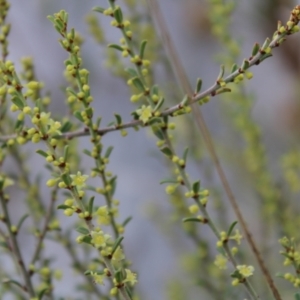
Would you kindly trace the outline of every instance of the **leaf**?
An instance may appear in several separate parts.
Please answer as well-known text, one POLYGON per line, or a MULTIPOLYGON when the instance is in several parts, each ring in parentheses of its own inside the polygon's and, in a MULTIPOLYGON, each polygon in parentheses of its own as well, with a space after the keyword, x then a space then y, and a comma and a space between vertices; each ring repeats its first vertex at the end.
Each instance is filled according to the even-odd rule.
POLYGON ((68 154, 69 150, 69 146, 67 144, 64 148, 64 152, 63 155, 64 161, 67 161, 68 154))
POLYGON ((138 74, 136 70, 132 68, 125 68, 125 72, 129 73, 131 76, 136 77, 138 76, 138 74))
POLYGON ((158 139, 163 140, 164 140, 164 135, 160 127, 156 126, 152 126, 151 128, 154 134, 158 139))
POLYGON ((239 66, 238 68, 237 64, 234 63, 232 66, 231 71, 231 73, 234 73, 237 69, 238 71, 239 66))
POLYGON ((160 151, 166 155, 166 156, 171 157, 173 156, 173 154, 169 147, 165 146, 166 147, 160 148, 160 151))
POLYGON ((217 80, 221 80, 219 79, 223 78, 225 70, 225 66, 222 64, 220 67, 219 76, 218 74, 217 80))
POLYGON ((45 151, 39 149, 40 150, 38 150, 35 152, 46 158, 48 155, 45 151))
POLYGON ((122 270, 120 269, 118 270, 117 270, 114 277, 115 277, 117 283, 118 283, 122 282, 123 278, 122 270))
POLYGON ((8 250, 10 250, 10 249, 7 243, 5 242, 0 242, 0 246, 8 250))
POLYGON ((57 209, 61 209, 66 210, 64 209, 72 208, 70 206, 63 204, 60 205, 59 206, 58 204, 57 209))
POLYGON ((255 43, 252 50, 252 56, 255 56, 258 52, 260 48, 260 45, 257 43, 255 43))
POLYGON ((153 111, 154 111, 154 112, 159 110, 164 103, 164 100, 166 100, 162 97, 161 97, 155 107, 153 111))
POLYGON ((200 185, 200 181, 197 181, 192 184, 192 189, 195 194, 198 194, 199 193, 200 185))
POLYGON ((135 77, 132 79, 132 82, 136 88, 140 90, 140 91, 144 91, 144 86, 141 80, 139 79, 141 78, 135 77))
POLYGON ((29 215, 30 214, 26 214, 22 216, 17 225, 17 226, 18 232, 21 227, 23 223, 29 215))
POLYGON ((110 44, 109 43, 108 48, 112 48, 122 52, 124 50, 123 47, 120 46, 116 44, 110 44))
POLYGON ((123 16, 121 8, 118 6, 114 11, 114 16, 118 23, 121 24, 123 21, 123 16))
POLYGON ((140 57, 142 60, 144 56, 144 52, 147 44, 147 40, 143 40, 141 43, 139 57, 140 55, 140 57))
POLYGON ((89 230, 87 228, 83 227, 79 226, 81 227, 77 227, 75 230, 80 233, 84 235, 88 235, 89 234, 89 230))
POLYGON ((23 291, 24 289, 24 288, 18 281, 10 279, 5 279, 1 282, 7 284, 12 284, 16 285, 22 289, 23 291))
POLYGON ((236 221, 234 221, 230 226, 230 227, 227 233, 227 235, 229 238, 234 228, 238 222, 236 221))
POLYGON ((24 105, 23 101, 18 97, 14 96, 11 98, 11 100, 19 109, 23 109, 25 105, 24 105))
POLYGON ((197 95, 201 90, 202 84, 202 80, 203 79, 199 78, 197 80, 195 92, 197 95))
POLYGON ((70 186, 71 184, 71 179, 69 175, 70 174, 65 173, 61 175, 61 178, 66 185, 66 186, 70 186))
POLYGON ((83 120, 81 113, 79 111, 75 111, 74 114, 74 115, 79 121, 84 122, 84 118, 83 120))
POLYGON ((187 218, 185 218, 184 217, 183 222, 187 223, 185 222, 197 222, 202 223, 200 219, 195 217, 191 217, 187 218))
POLYGON ((300 300, 300 294, 299 293, 295 293, 297 294, 294 294, 294 299, 296 300, 300 300))
POLYGON ((82 238, 82 242, 89 244, 93 244, 91 242, 92 239, 91 236, 85 236, 82 238))
POLYGON ((152 125, 156 123, 161 123, 161 118, 158 117, 154 117, 150 119, 148 123, 150 125, 152 125))
POLYGON ((183 106, 185 106, 188 102, 190 100, 188 96, 186 94, 183 100, 182 100, 180 104, 183 106))
POLYGON ((106 151, 104 155, 105 158, 109 158, 112 152, 114 147, 113 146, 109 146, 106 151))
POLYGON ((162 180, 161 179, 160 184, 171 183, 178 184, 178 181, 175 179, 171 178, 167 178, 162 180))
POLYGON ((130 217, 128 217, 123 221, 122 226, 125 227, 132 219, 131 215, 130 217))
POLYGON ((37 295, 39 300, 41 300, 46 292, 50 290, 47 288, 45 288, 41 290, 38 294, 39 295, 37 295))
POLYGON ((85 154, 91 157, 92 157, 91 152, 89 150, 85 149, 83 151, 84 155, 85 154))
POLYGON ((243 70, 247 70, 249 68, 250 64, 248 60, 244 60, 242 65, 241 68, 243 70))
POLYGON ((187 158, 187 157, 189 149, 190 148, 186 147, 183 155, 183 159, 186 164, 187 158))
POLYGON ((122 119, 120 115, 118 114, 114 114, 118 125, 121 125, 122 123, 122 119))
POLYGON ((70 131, 70 130, 72 127, 72 123, 68 121, 66 121, 62 126, 60 129, 60 130, 62 133, 70 131))
POLYGON ((93 210, 94 198, 96 198, 94 196, 90 198, 88 206, 88 211, 91 216, 93 212, 93 210))
POLYGON ((102 13, 106 10, 104 8, 97 6, 98 7, 94 7, 92 10, 96 12, 102 13))
POLYGON ((119 236, 115 242, 113 246, 113 248, 111 253, 112 257, 113 255, 121 243, 124 238, 123 236, 119 236))

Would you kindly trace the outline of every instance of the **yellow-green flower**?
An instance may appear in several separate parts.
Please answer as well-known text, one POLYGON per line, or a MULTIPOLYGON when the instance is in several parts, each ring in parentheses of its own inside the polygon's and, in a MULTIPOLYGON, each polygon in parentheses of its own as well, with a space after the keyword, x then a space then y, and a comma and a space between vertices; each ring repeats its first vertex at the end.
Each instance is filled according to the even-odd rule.
POLYGON ((82 175, 80 171, 78 171, 76 175, 70 175, 70 176, 72 179, 72 185, 76 186, 79 189, 83 189, 81 188, 85 187, 85 181, 87 180, 88 176, 89 175, 82 175))
POLYGON ((103 206, 99 207, 97 211, 95 213, 96 216, 98 216, 97 223, 98 221, 99 225, 106 225, 110 224, 110 219, 108 211, 107 206, 103 206))
POLYGON ((90 272, 90 274, 93 278, 94 282, 98 284, 104 285, 103 279, 104 281, 105 276, 104 274, 100 274, 96 272, 90 272))
POLYGON ((226 269, 227 267, 227 258, 221 254, 218 254, 216 257, 216 258, 214 262, 215 265, 220 269, 226 269))
POLYGON ((110 236, 106 234, 103 233, 103 231, 92 231, 91 234, 92 238, 91 242, 95 245, 96 248, 103 247, 107 246, 106 245, 106 244, 110 238, 110 236))
POLYGON ((129 269, 125 269, 126 275, 126 279, 122 282, 128 282, 132 285, 136 284, 137 282, 136 276, 137 277, 136 273, 134 273, 130 270, 129 269))
POLYGON ((245 265, 239 265, 236 267, 240 274, 245 278, 252 276, 254 272, 254 267, 250 265, 249 266, 245 265))
POLYGON ((152 116, 152 110, 151 106, 147 106, 143 105, 141 108, 136 111, 139 116, 139 118, 144 124, 148 122, 152 116))

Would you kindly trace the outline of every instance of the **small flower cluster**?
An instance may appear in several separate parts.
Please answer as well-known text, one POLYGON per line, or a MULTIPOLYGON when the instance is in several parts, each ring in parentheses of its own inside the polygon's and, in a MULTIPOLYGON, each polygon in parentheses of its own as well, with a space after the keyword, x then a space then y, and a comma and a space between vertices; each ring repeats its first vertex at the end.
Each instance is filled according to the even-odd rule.
POLYGON ((284 266, 293 266, 295 274, 290 273, 286 273, 283 275, 278 275, 281 277, 285 279, 294 285, 294 287, 300 287, 300 275, 299 277, 300 269, 300 252, 295 248, 297 248, 294 237, 290 239, 286 237, 284 237, 279 240, 279 242, 284 249, 279 253, 285 257, 284 264, 283 262, 284 266))

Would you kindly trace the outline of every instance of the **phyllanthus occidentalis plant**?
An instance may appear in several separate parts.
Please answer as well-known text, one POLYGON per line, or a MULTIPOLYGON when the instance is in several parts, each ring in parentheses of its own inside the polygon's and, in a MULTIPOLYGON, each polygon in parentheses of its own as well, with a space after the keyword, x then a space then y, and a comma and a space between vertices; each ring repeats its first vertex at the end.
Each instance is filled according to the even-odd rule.
MULTIPOLYGON (((114 198, 118 178, 107 169, 112 149, 103 143, 102 137, 114 131, 120 131, 122 136, 126 137, 128 128, 139 129, 150 128, 156 137, 159 151, 164 154, 172 173, 172 178, 162 179, 161 183, 167 184, 165 191, 171 197, 176 194, 180 196, 181 214, 184 225, 190 226, 187 232, 200 246, 201 242, 197 232, 197 226, 208 228, 215 238, 217 253, 211 262, 224 271, 230 263, 232 272, 226 276, 231 277, 231 286, 244 287, 249 299, 263 299, 250 279, 256 272, 254 266, 239 255, 242 235, 235 227, 239 224, 257 260, 258 264, 275 299, 282 299, 252 238, 221 168, 204 121, 200 116, 200 127, 217 168, 238 220, 222 230, 208 207, 210 191, 201 184, 200 180, 192 181, 187 169, 189 151, 188 147, 181 156, 177 150, 170 131, 177 129, 171 118, 191 113, 193 104, 205 105, 212 97, 229 92, 246 79, 252 79, 251 68, 271 56, 273 48, 280 46, 288 36, 299 31, 300 5, 294 8, 287 23, 283 25, 279 22, 272 38, 267 38, 262 45, 256 43, 249 58, 243 60, 240 66, 234 63, 227 76, 223 64, 213 85, 202 92, 202 80, 198 79, 194 92, 183 82, 184 78, 178 75, 186 95, 176 104, 167 107, 168 99, 164 97, 161 89, 153 81, 152 62, 147 57, 146 50, 151 41, 135 39, 134 25, 124 16, 121 6, 110 0, 107 8, 95 7, 94 11, 112 19, 110 24, 123 34, 118 44, 108 44, 109 48, 119 52, 121 59, 127 60, 130 66, 122 74, 132 92, 130 100, 134 105, 131 121, 124 122, 120 114, 115 114, 115 120, 105 127, 101 126, 101 116, 96 116, 93 106, 94 97, 91 93, 89 71, 85 68, 81 50, 82 39, 75 29, 68 27, 68 13, 63 10, 48 17, 60 36, 59 43, 69 57, 64 61, 66 78, 68 85, 65 90, 70 117, 60 119, 54 118, 48 108, 51 98, 43 92, 44 84, 35 77, 32 60, 27 58, 22 61, 23 70, 18 73, 13 62, 7 59, 10 25, 6 23, 6 16, 10 6, 7 1, 2 1, 0 20, 1 32, 2 58, 0 62, 0 99, 1 133, 0 167, 11 155, 21 166, 22 184, 28 192, 28 205, 31 213, 24 215, 17 224, 13 224, 9 207, 10 187, 17 183, 1 169, 0 182, 1 221, 6 226, 0 232, 3 251, 10 254, 15 259, 19 272, 19 279, 14 279, 9 272, 3 270, 4 281, 8 287, 3 293, 12 293, 21 299, 56 299, 54 280, 60 274, 51 268, 51 260, 44 258, 42 248, 46 233, 64 229, 56 218, 54 206, 64 212, 65 217, 76 216, 78 222, 73 229, 79 233, 76 239, 77 247, 88 248, 96 257, 89 266, 82 263, 74 251, 72 242, 60 232, 54 235, 57 240, 61 240, 86 282, 85 293, 98 299, 143 299, 135 292, 138 281, 137 272, 130 267, 130 252, 125 255, 122 243, 126 233, 125 229, 130 217, 121 222, 119 216, 119 201, 114 198), (50 190, 51 200, 49 207, 43 205, 38 191, 31 187, 30 179, 23 168, 22 146, 28 143, 38 144, 36 152, 44 158, 47 169, 52 173, 46 183, 50 190), (18 237, 22 224, 28 216, 32 218, 36 231, 37 244, 30 261, 25 263, 18 237), (77 157, 76 138, 89 135, 90 143, 83 152, 92 160, 94 165, 89 175, 82 172, 77 157), (88 184, 90 177, 97 179, 95 187, 88 184), (40 220, 44 218, 42 229, 38 229, 40 220)), ((284 248, 285 264, 294 264, 296 274, 287 273, 281 276, 298 287, 300 283, 298 276, 299 255, 293 239, 284 238, 279 241, 284 248)), ((165 45, 175 72, 181 73, 180 65, 168 37, 165 45)), ((166 36, 155 1, 149 0, 149 10, 158 23, 160 30, 166 36)), ((101 34, 94 22, 93 35, 101 34)), ((234 287, 231 298, 236 292, 234 287)))

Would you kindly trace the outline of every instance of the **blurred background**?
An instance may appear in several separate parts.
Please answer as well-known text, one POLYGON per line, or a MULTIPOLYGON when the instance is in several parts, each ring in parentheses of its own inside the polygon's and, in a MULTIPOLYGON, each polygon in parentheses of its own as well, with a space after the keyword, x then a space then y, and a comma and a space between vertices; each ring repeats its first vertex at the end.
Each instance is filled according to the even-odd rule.
MULTIPOLYGON (((163 158, 157 150, 156 141, 149 130, 134 131, 129 129, 127 138, 121 138, 119 131, 108 134, 102 139, 105 145, 115 147, 110 160, 109 168, 118 178, 116 198, 120 200, 120 220, 133 216, 126 230, 124 242, 126 255, 132 262, 132 269, 138 271, 138 292, 143 300, 183 299, 188 294, 190 299, 217 299, 197 282, 198 288, 194 287, 194 280, 187 276, 192 268, 186 256, 195 251, 194 243, 184 233, 180 219, 169 220, 173 213, 172 204, 159 181, 169 176, 169 171, 163 158), (187 294, 173 293, 175 282, 188 290, 187 294)), ((109 58, 108 50, 90 36, 86 18, 95 6, 107 7, 106 1, 53 0, 49 1, 28 0, 24 1, 12 0, 8 20, 12 23, 8 58, 20 66, 20 59, 25 56, 33 56, 37 78, 45 83, 45 90, 50 91, 52 101, 50 107, 53 115, 60 116, 67 112, 63 87, 66 83, 63 74, 66 53, 58 44, 58 34, 46 17, 64 8, 69 14, 69 28, 74 27, 84 38, 82 49, 84 65, 90 72, 91 91, 94 97, 95 114, 102 116, 103 127, 112 120, 114 112, 122 115, 124 121, 130 121, 134 106, 130 101, 130 91, 124 80, 106 66, 109 58)), ((252 98, 251 107, 246 113, 261 129, 261 138, 267 154, 267 166, 276 186, 280 185, 282 171, 280 165, 281 158, 290 148, 298 146, 300 114, 299 97, 299 35, 294 34, 281 47, 273 51, 274 56, 251 70, 255 77, 244 86, 244 96, 252 98)), ((214 33, 210 14, 213 10, 214 1, 194 0, 160 0, 159 4, 191 84, 195 86, 197 76, 203 79, 203 89, 211 86, 216 79, 222 58, 228 51, 225 44, 219 41, 214 33)), ((201 109, 209 128, 229 180, 250 228, 257 241, 261 241, 265 233, 261 227, 269 221, 263 218, 258 221, 257 211, 260 207, 259 189, 253 188, 253 175, 242 155, 245 143, 239 131, 234 125, 235 116, 225 108, 230 98, 229 94, 225 97, 216 97, 201 109)), ((232 38, 242 47, 236 58, 237 65, 250 56, 254 43, 263 43, 266 37, 271 37, 277 27, 277 20, 287 21, 296 1, 284 0, 242 0, 234 2, 236 6, 229 20, 232 38)), ((211 208, 217 210, 215 218, 224 218, 225 224, 235 220, 232 212, 199 132, 191 130, 192 118, 179 117, 179 134, 176 138, 180 152, 188 143, 195 158, 188 167, 193 180, 200 178, 205 188, 214 189, 215 199, 211 208)), ((68 253, 54 241, 45 240, 45 256, 54 258, 53 267, 63 270, 63 278, 55 283, 54 295, 59 299, 83 299, 73 287, 81 280, 79 275, 74 273, 68 253)), ((167 107, 181 100, 181 95, 168 63, 164 64, 157 59, 154 69, 156 82, 165 92, 167 107), (175 94, 178 98, 170 99, 175 94)), ((26 145, 29 156, 28 167, 32 172, 32 179, 41 174, 41 191, 45 204, 51 198, 45 183, 51 176, 43 167, 44 159, 34 154, 38 145, 26 145)), ((117 44, 121 36, 118 30, 110 26, 110 19, 97 13, 106 41, 117 44)), ((11 190, 11 209, 14 219, 18 220, 26 208, 20 191, 11 190)), ((20 240, 25 259, 29 258, 35 243, 25 228, 20 240)), ((274 251, 277 261, 274 265, 281 267, 279 253, 278 237, 272 230, 267 232, 273 239, 264 245, 265 249, 274 251)), ((143 1, 137 1, 136 11, 148 22, 148 9, 143 1)), ((75 217, 67 219, 59 210, 62 231, 72 226, 75 217)), ((12 160, 8 160, 4 166, 6 172, 17 172, 18 168, 12 160)), ((212 246, 216 242, 209 231, 202 228, 201 233, 212 246)), ((92 163, 86 156, 82 156, 81 164, 88 174, 92 163)), ((129 1, 118 1, 120 6, 125 5, 124 14, 133 15, 129 1)), ((0 259, 4 269, 13 268, 13 261, 0 259)), ((85 137, 78 141, 80 149, 84 149, 89 138, 85 137)), ((281 278, 276 280, 280 287, 286 287, 281 278)), ((269 295, 266 288, 261 289, 267 300, 269 295)), ((253 257, 249 255, 249 264, 255 264, 253 257)), ((74 240, 77 234, 71 231, 70 235, 74 240)), ((244 240, 242 248, 248 248, 244 240)), ((286 288, 286 297, 291 296, 286 288)), ((64 202, 62 197, 57 203, 64 202)), ((294 200, 299 196, 293 194, 294 200)))

